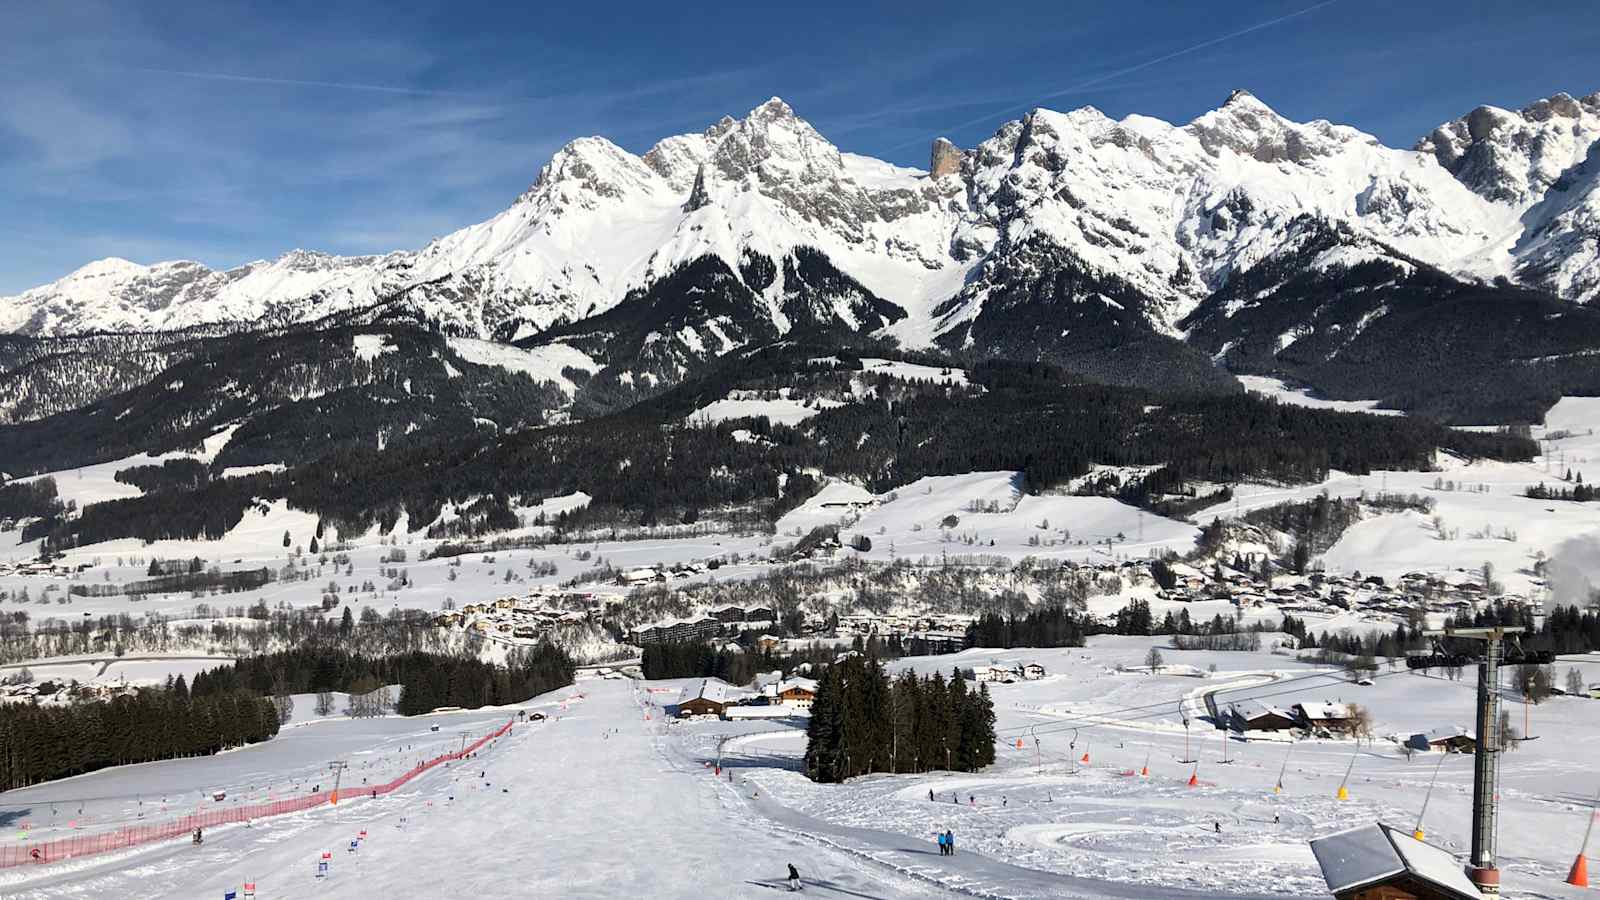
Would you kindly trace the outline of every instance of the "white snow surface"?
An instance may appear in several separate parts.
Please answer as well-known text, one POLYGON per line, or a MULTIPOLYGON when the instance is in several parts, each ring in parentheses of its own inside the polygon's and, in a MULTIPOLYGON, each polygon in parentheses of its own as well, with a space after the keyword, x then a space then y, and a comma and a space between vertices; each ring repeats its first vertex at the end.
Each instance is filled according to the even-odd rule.
POLYGON ((1237 379, 1250 392, 1277 399, 1285 404, 1349 412, 1366 412, 1378 415, 1402 415, 1402 411, 1379 408, 1376 400, 1332 400, 1312 396, 1308 390, 1291 388, 1280 379, 1267 376, 1237 375, 1237 379))
POLYGON ((1600 511, 1591 504, 1535 500, 1522 496, 1528 487, 1543 482, 1558 487, 1568 467, 1584 474, 1600 460, 1600 398, 1564 397, 1547 413, 1545 426, 1532 429, 1542 453, 1530 462, 1462 461, 1440 453, 1437 472, 1374 472, 1365 476, 1334 472, 1322 483, 1294 486, 1247 484, 1234 486, 1234 499, 1194 514, 1202 522, 1281 503, 1308 500, 1323 492, 1343 498, 1382 492, 1416 494, 1437 504, 1431 516, 1409 511, 1370 518, 1353 526, 1321 558, 1330 570, 1348 574, 1356 571, 1392 578, 1414 571, 1445 575, 1451 581, 1475 580, 1484 562, 1492 564, 1496 577, 1508 590, 1565 603, 1582 602, 1590 585, 1600 586, 1600 511), (1552 559, 1549 581, 1535 577, 1532 567, 1541 553, 1552 559))
POLYGON ((1105 543, 1111 541, 1116 554, 1137 557, 1154 555, 1167 548, 1181 552, 1192 547, 1199 530, 1190 524, 1149 514, 1110 498, 1057 495, 1034 496, 1021 493, 1021 473, 1002 471, 926 477, 873 498, 873 504, 862 510, 831 508, 827 505, 842 499, 857 500, 855 491, 841 488, 832 493, 827 489, 785 515, 776 525, 779 536, 793 538, 823 524, 838 524, 843 541, 864 534, 873 546, 864 556, 873 559, 985 555, 1017 560, 1026 557, 1082 561, 1111 558, 1105 543), (943 524, 953 515, 956 524, 943 524))
POLYGON ((536 381, 555 382, 570 398, 577 391, 576 385, 562 371, 568 368, 592 373, 600 369, 600 364, 578 349, 562 343, 552 343, 529 349, 524 349, 511 345, 463 337, 452 337, 447 339, 451 348, 466 361, 479 365, 498 368, 525 374, 536 381))
MULTIPOLYGON (((160 816, 227 804, 298 795, 325 781, 328 759, 348 760, 345 798, 338 806, 209 830, 203 848, 180 841, 92 859, 0 872, 0 890, 24 897, 215 896, 253 880, 261 897, 459 896, 516 890, 536 897, 765 897, 794 862, 810 894, 851 897, 1119 898, 1316 897, 1327 893, 1307 842, 1376 819, 1410 830, 1437 765, 1439 775, 1423 823, 1431 844, 1458 858, 1467 851, 1471 756, 1405 755, 1393 739, 1471 718, 1473 682, 1385 669, 1371 686, 1353 686, 1343 673, 1272 653, 1163 651, 1194 677, 1136 671, 1157 638, 1098 637, 1086 648, 974 650, 893 662, 891 673, 1040 662, 1048 674, 1040 681, 988 685, 997 716, 997 761, 979 773, 870 774, 839 785, 813 784, 798 773, 804 733, 778 722, 670 721, 664 715, 687 683, 589 680, 522 705, 550 718, 519 726, 463 763, 436 769, 386 798, 360 798, 360 779, 377 782, 514 716, 514 708, 360 720, 312 716, 264 744, 211 757, 116 768, 13 792, 0 799, 0 809, 37 839, 80 829, 86 833, 160 816), (1373 742, 1253 734, 1231 740, 1196 716, 1210 690, 1225 704, 1263 696, 1276 706, 1339 700, 1366 706, 1376 723, 1373 742), (931 835, 949 829, 957 838, 954 858, 936 854, 931 835), (326 849, 334 853, 330 878, 315 878, 316 858, 326 849), (1349 801, 1334 798, 1349 768, 1349 801), (354 854, 345 849, 360 829, 368 835, 354 854)), ((1589 748, 1599 722, 1586 698, 1555 698, 1526 712, 1535 740, 1502 758, 1500 860, 1508 893, 1518 896, 1574 897, 1560 884, 1588 809, 1589 748)), ((1560 661, 1600 679, 1600 657, 1560 661)), ((1507 701, 1520 729, 1524 709, 1507 701)))
POLYGON ((695 411, 688 417, 690 422, 712 424, 735 419, 765 417, 775 424, 795 425, 825 410, 843 405, 839 402, 823 398, 803 398, 791 395, 790 388, 780 389, 778 396, 762 399, 757 392, 734 391, 727 397, 714 401, 695 411))

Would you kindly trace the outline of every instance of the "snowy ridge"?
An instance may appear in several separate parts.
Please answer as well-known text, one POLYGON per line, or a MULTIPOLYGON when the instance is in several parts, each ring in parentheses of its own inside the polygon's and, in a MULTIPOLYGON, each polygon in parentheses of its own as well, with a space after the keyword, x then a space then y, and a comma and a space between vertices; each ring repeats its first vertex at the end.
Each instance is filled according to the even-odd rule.
MULTIPOLYGON (((969 151, 936 141, 928 173, 841 151, 777 97, 697 133, 667 137, 639 157, 600 137, 580 138, 558 151, 507 211, 409 252, 345 258, 302 251, 220 272, 186 261, 141 265, 114 258, 91 263, 59 280, 0 301, 0 330, 45 335, 306 321, 381 304, 396 305, 449 334, 511 342, 599 314, 696 259, 718 258, 764 301, 778 335, 788 332, 783 261, 802 247, 816 250, 866 289, 909 313, 886 329, 909 346, 925 346, 980 315, 993 286, 970 278, 979 265, 1038 266, 1039 255, 1017 257, 1020 247, 1055 247, 1093 274, 1114 277, 1150 300, 1140 314, 1167 334, 1212 291, 1280 250, 1296 222, 1310 218, 1460 276, 1483 280, 1504 276, 1584 301, 1600 292, 1595 262, 1600 256, 1600 96, 1555 95, 1516 113, 1485 107, 1439 127, 1412 150, 1385 147, 1369 134, 1325 121, 1292 123, 1249 93, 1237 90, 1221 107, 1180 126, 1136 114, 1114 121, 1090 106, 1064 113, 1038 108, 969 151), (749 263, 764 258, 776 264, 776 278, 753 278, 749 263)), ((848 320, 848 299, 825 299, 848 320)))

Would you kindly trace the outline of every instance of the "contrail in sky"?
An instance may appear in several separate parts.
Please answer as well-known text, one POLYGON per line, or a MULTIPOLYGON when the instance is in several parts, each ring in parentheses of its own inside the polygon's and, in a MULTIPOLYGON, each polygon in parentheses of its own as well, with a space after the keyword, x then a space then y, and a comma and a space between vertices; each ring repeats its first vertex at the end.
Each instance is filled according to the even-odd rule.
POLYGON ((211 72, 141 67, 117 67, 122 70, 195 79, 301 87, 312 87, 403 95, 464 97, 479 96, 468 93, 388 85, 295 79, 211 72))
MULTIPOLYGON (((1113 79, 1122 77, 1194 52, 1268 28, 1311 13, 1333 4, 1339 0, 1324 0, 1314 5, 1286 14, 1129 66, 1082 81, 1068 87, 1042 95, 1039 99, 1043 100, 1078 92, 1113 79)), ((996 110, 981 117, 966 121, 947 128, 948 133, 989 121, 999 116, 1033 108, 1034 103, 1025 103, 996 110)), ((898 145, 891 149, 898 149, 920 143, 920 140, 898 145)))

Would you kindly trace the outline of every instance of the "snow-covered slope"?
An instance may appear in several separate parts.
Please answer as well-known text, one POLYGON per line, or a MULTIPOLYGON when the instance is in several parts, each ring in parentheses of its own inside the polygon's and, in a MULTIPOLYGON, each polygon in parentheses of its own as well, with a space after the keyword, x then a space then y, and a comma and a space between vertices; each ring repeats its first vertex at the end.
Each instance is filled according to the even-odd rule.
POLYGON ((1470 189, 1520 214, 1519 226, 1508 232, 1519 280, 1586 302, 1600 295, 1600 98, 1600 92, 1580 99, 1560 93, 1515 112, 1483 105, 1462 118, 1443 124, 1417 145, 1418 150, 1431 153, 1470 189))
POLYGON ((968 152, 936 141, 931 175, 841 151, 776 97, 739 119, 725 117, 702 132, 666 138, 639 157, 600 137, 579 138, 556 153, 528 190, 500 215, 438 239, 419 251, 341 258, 303 251, 221 272, 190 261, 140 265, 116 258, 94 262, 53 283, 0 300, 0 330, 42 335, 308 320, 380 303, 396 304, 449 333, 510 341, 603 312, 686 263, 711 255, 721 260, 766 301, 777 333, 787 331, 781 261, 802 245, 822 252, 842 273, 910 314, 887 327, 908 344, 925 345, 979 317, 1020 248, 1034 248, 1022 265, 1036 265, 1041 245, 1097 277, 1113 277, 1149 299, 1139 313, 1165 332, 1232 274, 1269 256, 1299 217, 1326 219, 1447 271, 1478 278, 1508 275, 1583 300, 1600 290, 1593 263, 1600 231, 1599 94, 1578 100, 1561 93, 1517 113, 1485 107, 1435 130, 1413 150, 1391 149, 1356 129, 1320 121, 1295 124, 1243 91, 1182 127, 1139 115, 1116 121, 1089 107, 1065 113, 1036 109, 968 152), (777 278, 751 277, 762 270, 760 257, 775 263, 777 278))

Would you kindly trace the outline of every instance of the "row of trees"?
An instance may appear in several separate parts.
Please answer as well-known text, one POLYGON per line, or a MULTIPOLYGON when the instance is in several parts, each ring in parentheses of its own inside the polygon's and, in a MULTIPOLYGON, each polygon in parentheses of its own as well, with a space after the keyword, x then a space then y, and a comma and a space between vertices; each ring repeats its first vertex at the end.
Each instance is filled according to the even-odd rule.
POLYGON ((984 613, 967 628, 966 644, 970 646, 1000 648, 1025 647, 1072 647, 1083 646, 1087 632, 1085 619, 1075 611, 1063 605, 1052 605, 1027 612, 1022 617, 1004 616, 997 613, 984 613))
POLYGON ((1600 499, 1600 493, 1591 486, 1584 483, 1580 474, 1575 485, 1571 488, 1551 487, 1542 482, 1526 489, 1525 494, 1528 498, 1540 500, 1560 500, 1578 502, 1588 502, 1592 500, 1600 499))
POLYGON ((854 776, 874 772, 919 772, 932 770, 977 771, 995 760, 994 708, 986 686, 971 690, 958 669, 947 682, 940 672, 924 679, 908 669, 892 682, 876 657, 852 655, 822 672, 807 729, 806 775, 817 782, 839 782, 854 776))
POLYGON ((181 681, 170 688, 146 688, 108 700, 59 705, 0 704, 0 790, 7 790, 112 766, 211 753, 269 739, 278 732, 279 720, 275 707, 268 699, 243 690, 219 690, 196 695, 182 688, 181 681))
POLYGON ((368 657, 331 646, 308 646, 275 653, 252 656, 196 676, 195 690, 240 689, 266 694, 282 700, 293 694, 344 692, 352 694, 352 715, 379 715, 388 704, 380 691, 386 685, 399 684, 401 693, 394 709, 402 715, 418 715, 446 705, 467 708, 518 703, 573 682, 574 664, 563 649, 545 642, 532 648, 518 648, 510 653, 504 666, 488 663, 474 656, 450 655, 417 651, 368 657))

